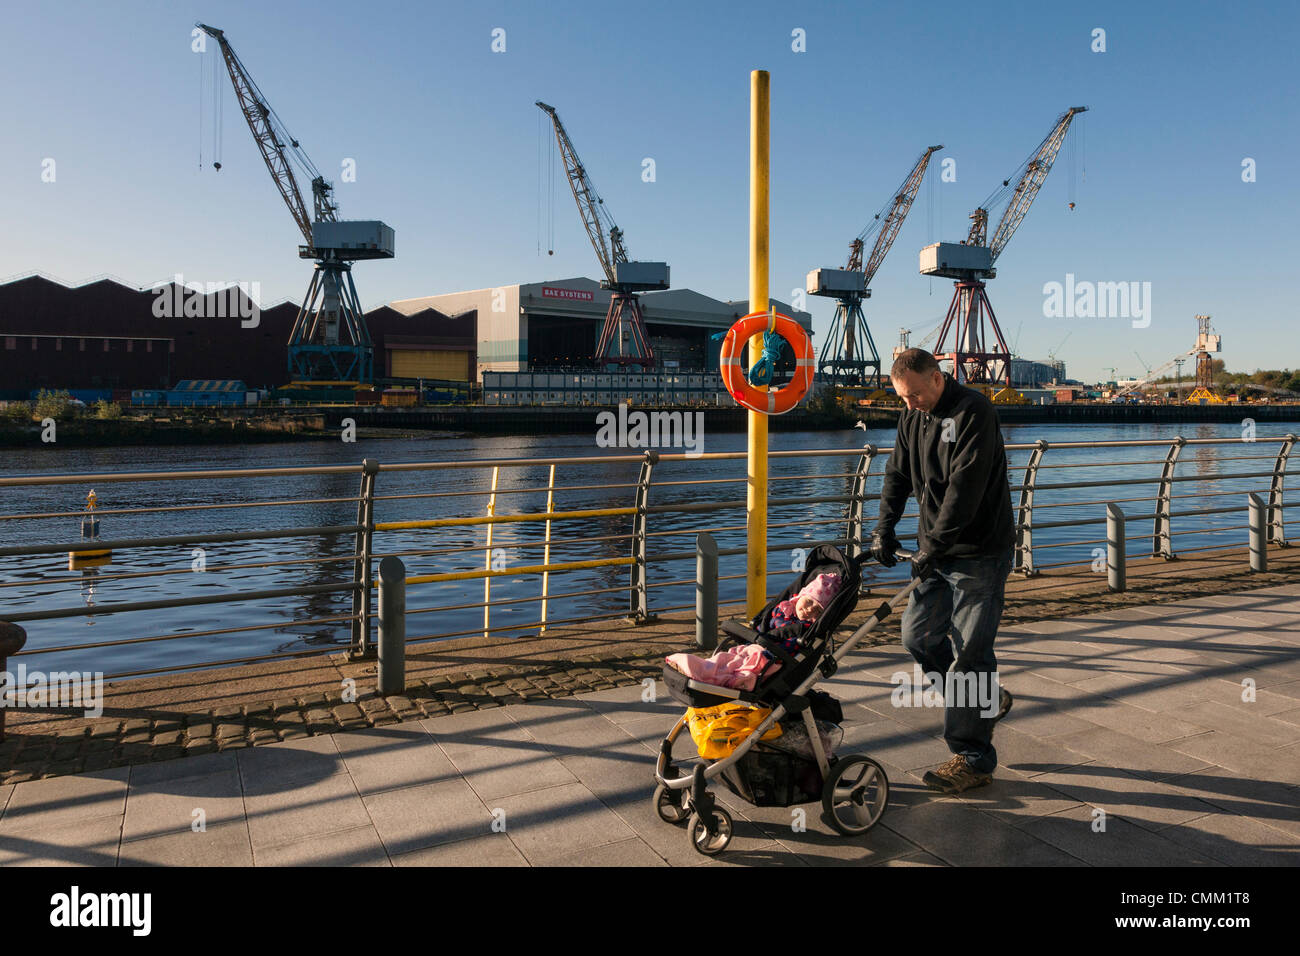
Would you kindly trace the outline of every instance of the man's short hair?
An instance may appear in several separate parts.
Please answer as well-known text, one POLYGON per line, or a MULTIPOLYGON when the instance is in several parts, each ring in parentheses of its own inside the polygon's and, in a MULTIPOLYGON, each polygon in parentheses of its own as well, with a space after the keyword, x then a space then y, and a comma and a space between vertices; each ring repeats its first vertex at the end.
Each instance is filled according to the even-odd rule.
POLYGON ((904 372, 910 371, 922 374, 929 374, 940 370, 938 363, 931 353, 921 348, 908 348, 899 354, 892 366, 890 374, 891 378, 900 378, 904 372))

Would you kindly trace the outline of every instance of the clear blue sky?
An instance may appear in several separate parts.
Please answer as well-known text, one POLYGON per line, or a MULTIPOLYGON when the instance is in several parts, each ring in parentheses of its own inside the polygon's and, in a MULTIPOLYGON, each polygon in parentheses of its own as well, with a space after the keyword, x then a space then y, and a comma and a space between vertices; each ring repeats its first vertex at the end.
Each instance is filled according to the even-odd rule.
MULTIPOLYGON (((952 286, 917 274, 917 251, 931 240, 964 238, 969 212, 1022 162, 1068 105, 1087 105, 1076 188, 1077 209, 1070 213, 1068 145, 988 288, 1006 336, 1027 357, 1041 357, 1073 330, 1061 354, 1072 376, 1138 373, 1137 351, 1153 366, 1194 345, 1196 312, 1212 313, 1230 370, 1300 366, 1291 276, 1300 257, 1296 74, 1300 16, 1294 4, 1146 3, 1059 4, 579 3, 133 2, 8 5, 0 32, 0 222, 1 276, 39 271, 73 282, 108 273, 141 287, 179 272, 192 281, 258 281, 264 305, 303 294, 312 268, 295 257, 299 237, 258 155, 225 76, 223 170, 211 170, 211 115, 198 113, 200 70, 210 84, 212 59, 189 50, 194 20, 222 27, 269 101, 337 189, 343 218, 382 218, 396 229, 398 258, 356 267, 362 303, 599 272, 567 188, 556 183, 553 257, 538 229, 539 98, 557 106, 599 190, 625 233, 632 258, 668 260, 674 284, 728 299, 747 295, 747 141, 749 70, 769 69, 773 89, 772 295, 786 300, 812 267, 844 265, 848 243, 887 199, 926 144, 943 143, 957 163, 957 181, 926 186, 874 285, 866 315, 886 358, 902 325, 923 333, 943 317, 952 286), (1080 280, 1151 282, 1152 324, 1136 330, 1127 319, 1045 319, 1042 286, 1070 272, 1080 280), (357 182, 338 181, 345 157, 357 160, 357 182), (1257 182, 1241 182, 1244 157, 1257 161, 1257 182), (806 30, 807 53, 790 50, 793 29, 806 30), (506 30, 506 53, 490 51, 495 27, 506 30), (1106 29, 1106 53, 1090 52, 1096 27, 1106 29), (644 157, 655 159, 657 181, 641 182, 644 157), (46 157, 57 161, 55 183, 40 181, 46 157)), ((810 299, 819 335, 826 329, 834 303, 810 299)))

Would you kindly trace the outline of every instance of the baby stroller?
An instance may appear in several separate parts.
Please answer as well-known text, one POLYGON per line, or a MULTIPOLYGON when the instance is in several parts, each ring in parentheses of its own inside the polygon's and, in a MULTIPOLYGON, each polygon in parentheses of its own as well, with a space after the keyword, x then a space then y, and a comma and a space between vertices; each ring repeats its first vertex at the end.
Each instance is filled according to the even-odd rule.
MULTIPOLYGON (((879 607, 864 625, 836 647, 834 633, 858 602, 862 565, 869 555, 848 558, 835 546, 821 545, 808 556, 803 573, 760 612, 748 626, 732 620, 721 624, 727 636, 718 646, 719 651, 737 644, 758 644, 773 653, 783 666, 763 671, 752 691, 698 682, 665 663, 662 676, 673 698, 693 709, 740 702, 773 709, 726 757, 697 764, 691 773, 679 776, 672 757, 673 745, 689 721, 684 714, 662 742, 656 765, 655 813, 667 823, 686 824, 691 846, 704 855, 715 855, 726 848, 732 837, 732 818, 707 789, 708 781, 718 778, 733 792, 754 806, 789 806, 821 800, 826 821, 842 835, 865 833, 880 820, 888 802, 889 784, 884 768, 867 756, 856 754, 839 759, 832 753, 842 718, 838 701, 813 688, 820 678, 833 676, 842 658, 912 593, 917 579, 879 607), (822 613, 803 634, 793 654, 767 633, 774 609, 825 571, 841 574, 841 586, 822 613), (801 717, 803 726, 787 720, 783 728, 796 731, 766 742, 761 739, 788 715, 801 717), (800 754, 781 742, 786 736, 796 736, 806 753, 800 754)), ((910 560, 913 554, 900 550, 895 553, 900 562, 910 560)))

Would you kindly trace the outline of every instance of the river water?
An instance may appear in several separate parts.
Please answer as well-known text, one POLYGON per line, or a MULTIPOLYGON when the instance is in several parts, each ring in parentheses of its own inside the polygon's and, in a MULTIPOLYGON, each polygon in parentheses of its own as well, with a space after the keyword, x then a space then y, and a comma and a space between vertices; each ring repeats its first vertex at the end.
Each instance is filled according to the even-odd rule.
MULTIPOLYGON (((350 612, 349 594, 316 594, 270 600, 26 622, 28 648, 46 652, 22 657, 29 669, 92 670, 114 675, 348 644, 347 623, 293 623, 350 612), (262 630, 47 653, 53 648, 270 624, 262 630)), ((206 545, 200 557, 191 545, 119 551, 108 566, 69 572, 65 555, 0 557, 0 620, 8 613, 350 582, 352 562, 304 561, 352 555, 352 534, 206 545)), ((7 476, 356 464, 367 456, 388 463, 607 456, 630 451, 598 447, 593 435, 484 436, 438 433, 415 439, 372 439, 202 447, 149 447, 0 451, 0 474, 7 476)), ((350 524, 356 521, 355 502, 307 503, 307 499, 354 498, 360 476, 353 474, 248 480, 100 483, 96 488, 100 510, 290 500, 288 506, 101 516, 101 534, 106 539, 350 524)), ((744 460, 664 462, 655 468, 651 505, 729 500, 738 506, 721 512, 650 515, 650 611, 693 603, 694 560, 654 563, 654 555, 693 550, 695 531, 713 527, 721 548, 744 547, 744 460)), ((844 456, 773 459, 771 496, 796 501, 770 508, 769 542, 794 547, 844 535, 846 505, 803 500, 850 493, 851 472, 863 443, 890 446, 893 430, 772 432, 770 450, 844 449, 844 456)), ((1178 511, 1244 505, 1247 492, 1267 493, 1268 478, 1230 476, 1270 470, 1282 437, 1300 423, 1270 423, 1257 428, 1253 445, 1189 446, 1182 453, 1176 474, 1194 479, 1176 484, 1173 525, 1177 550, 1246 544, 1245 512, 1178 518, 1178 511)), ((1104 501, 1154 496, 1158 474, 1165 447, 1048 450, 1042 471, 1038 485, 1089 480, 1100 487, 1037 492, 1036 522, 1104 518, 1104 501), (1104 486, 1120 478, 1144 478, 1142 484, 1104 486)), ((489 488, 491 468, 379 473, 375 519, 384 522, 486 514, 487 498, 466 493, 489 488)), ((482 569, 487 559, 487 525, 376 533, 375 554, 425 551, 403 557, 409 575, 482 569)), ((482 608, 450 609, 484 600, 484 581, 413 585, 408 592, 408 636, 449 635, 483 628, 482 608)), ((1004 440, 1012 443, 1242 437, 1242 427, 1230 424, 1004 426, 1004 440)), ((636 462, 557 467, 556 485, 584 487, 555 492, 555 510, 631 507, 638 470, 636 462)), ((550 593, 611 589, 603 593, 550 600, 548 620, 627 611, 628 566, 551 574, 550 593)), ((554 523, 551 562, 629 556, 631 517, 615 516, 554 523)), ((540 606, 515 600, 540 595, 540 575, 493 578, 491 625, 534 634, 540 606)), ((79 484, 1 488, 0 516, 79 510, 90 487, 79 484)), ((1035 561, 1040 565, 1089 561, 1105 523, 1035 531, 1035 561)), ((540 464, 499 473, 496 515, 545 510, 548 466, 540 464)), ((506 567, 542 564, 543 524, 497 524, 492 533, 495 558, 506 567)), ((0 545, 74 542, 79 534, 76 518, 0 520, 0 545)), ((784 549, 769 556, 769 594, 786 585, 794 556, 784 549)), ((1150 554, 1151 519, 1131 519, 1129 555, 1150 554)), ((744 433, 706 434, 704 452, 745 451, 744 433)), ((1010 450, 1011 484, 1020 484, 1029 450, 1010 450)), ((721 582, 723 601, 743 598, 742 577, 721 582)), ((720 575, 741 575, 744 555, 722 557, 720 575)), ((1122 503, 1129 515, 1150 515, 1152 503, 1122 503)), ((875 462, 867 492, 877 494, 883 462, 875 462)), ((883 584, 902 579, 898 569, 876 575, 883 584)), ((1294 467, 1285 487, 1294 502, 1297 483, 1294 467)), ((899 528, 906 544, 915 520, 906 518, 899 528)), ((1300 537, 1300 528, 1288 514, 1288 537, 1300 537)), ((876 503, 867 502, 867 528, 874 524, 876 503)))

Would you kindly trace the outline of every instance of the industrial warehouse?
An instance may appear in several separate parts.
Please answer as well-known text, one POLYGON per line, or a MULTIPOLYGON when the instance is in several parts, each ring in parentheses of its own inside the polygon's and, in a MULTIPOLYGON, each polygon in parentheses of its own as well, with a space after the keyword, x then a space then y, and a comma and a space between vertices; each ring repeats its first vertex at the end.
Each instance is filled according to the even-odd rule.
MULTIPOLYGON (((586 277, 578 277, 394 301, 391 309, 414 316, 427 313, 477 316, 478 323, 476 380, 482 385, 485 404, 609 404, 625 400, 659 404, 730 403, 718 375, 716 337, 749 311, 746 300, 721 301, 687 288, 646 292, 639 295, 647 338, 655 360, 655 368, 614 374, 595 361, 600 336, 615 293, 586 277)), ((812 315, 772 299, 772 308, 795 319, 812 335, 812 315)), ((445 369, 431 357, 418 373, 427 377, 445 369)))

